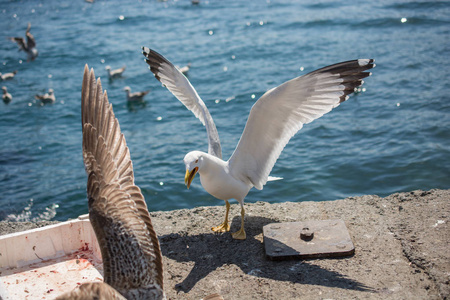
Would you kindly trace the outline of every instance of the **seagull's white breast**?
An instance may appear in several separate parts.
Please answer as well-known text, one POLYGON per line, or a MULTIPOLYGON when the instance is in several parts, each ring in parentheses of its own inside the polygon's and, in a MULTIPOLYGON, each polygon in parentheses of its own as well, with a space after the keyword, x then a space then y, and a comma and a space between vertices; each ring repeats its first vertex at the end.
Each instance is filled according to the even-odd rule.
POLYGON ((236 179, 230 174, 227 162, 211 156, 210 159, 206 160, 199 172, 201 184, 206 191, 215 197, 222 200, 237 199, 240 203, 245 197, 252 186, 250 186, 241 181, 236 179))

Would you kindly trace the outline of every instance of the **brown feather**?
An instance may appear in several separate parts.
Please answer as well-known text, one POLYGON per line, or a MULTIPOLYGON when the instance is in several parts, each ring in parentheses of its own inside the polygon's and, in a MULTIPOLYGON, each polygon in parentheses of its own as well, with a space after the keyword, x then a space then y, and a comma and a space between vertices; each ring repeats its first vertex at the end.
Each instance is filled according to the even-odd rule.
POLYGON ((152 296, 163 297, 163 281, 162 258, 158 239, 152 225, 145 200, 139 188, 134 183, 133 167, 129 151, 124 137, 120 130, 119 121, 115 118, 112 106, 108 100, 107 93, 103 92, 100 79, 96 81, 94 71, 85 66, 82 90, 82 104, 83 154, 86 171, 88 175, 87 192, 89 200, 89 207, 90 219, 98 240, 102 253, 104 268, 104 281, 127 297, 143 298, 152 296))
POLYGON ((76 289, 68 293, 62 295, 54 299, 56 300, 127 300, 123 296, 110 286, 108 284, 100 282, 93 282, 91 283, 86 283, 81 285, 76 289))

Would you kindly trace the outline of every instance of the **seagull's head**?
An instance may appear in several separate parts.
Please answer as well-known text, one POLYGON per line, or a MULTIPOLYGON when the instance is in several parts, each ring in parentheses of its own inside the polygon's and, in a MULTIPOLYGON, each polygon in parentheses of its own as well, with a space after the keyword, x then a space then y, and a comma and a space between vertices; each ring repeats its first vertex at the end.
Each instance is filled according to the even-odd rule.
POLYGON ((111 70, 111 68, 108 64, 105 68, 105 70, 109 70, 107 71, 111 70))
POLYGON ((184 162, 186 167, 185 182, 186 185, 189 190, 190 185, 196 174, 201 169, 204 158, 203 157, 203 153, 199 151, 191 151, 193 152, 189 152, 184 158, 184 162))
POLYGON ((128 86, 126 86, 123 90, 127 92, 131 91, 131 88, 128 86))

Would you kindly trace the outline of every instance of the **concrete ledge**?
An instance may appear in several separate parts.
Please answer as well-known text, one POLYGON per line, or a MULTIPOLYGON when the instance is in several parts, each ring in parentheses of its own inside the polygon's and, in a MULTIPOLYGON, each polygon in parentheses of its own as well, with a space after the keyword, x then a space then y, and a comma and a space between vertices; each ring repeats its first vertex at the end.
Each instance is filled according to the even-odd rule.
MULTIPOLYGON (((234 241, 229 233, 218 235, 212 233, 209 228, 222 222, 225 208, 220 206, 151 213, 152 221, 159 236, 164 257, 164 281, 167 297, 173 299, 200 299, 208 294, 219 293, 226 299, 444 299, 450 296, 449 278, 450 274, 450 230, 449 226, 450 204, 450 190, 432 190, 393 194, 385 198, 370 195, 333 201, 271 204, 262 202, 246 204, 246 221, 247 241, 234 241), (265 258, 262 230, 263 225, 275 222, 290 222, 317 219, 335 219, 344 219, 355 247, 355 254, 349 258, 308 260, 272 261, 265 258)), ((231 231, 236 231, 240 224, 240 208, 233 204, 229 215, 233 219, 231 231)), ((18 223, 0 222, 0 234, 10 233, 4 229, 12 226, 19 227, 18 223)))

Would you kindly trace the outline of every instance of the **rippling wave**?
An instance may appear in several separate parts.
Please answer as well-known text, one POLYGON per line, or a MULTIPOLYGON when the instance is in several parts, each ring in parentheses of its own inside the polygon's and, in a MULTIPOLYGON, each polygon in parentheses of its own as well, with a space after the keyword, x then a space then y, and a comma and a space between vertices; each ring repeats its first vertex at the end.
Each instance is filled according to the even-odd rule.
POLYGON ((352 3, 343 1, 300 2, 296 1, 203 1, 196 7, 188 1, 136 1, 124 3, 118 0, 93 2, 48 0, 43 2, 24 1, 0 2, 0 40, 0 72, 19 71, 14 79, 1 82, 14 97, 9 105, 0 104, 0 220, 65 220, 87 212, 86 179, 81 152, 80 93, 84 64, 88 63, 102 79, 131 152, 137 183, 141 188, 151 211, 224 204, 204 192, 197 178, 189 191, 185 188, 183 156, 192 149, 207 150, 206 130, 149 72, 141 54, 141 46, 152 47, 178 65, 192 64, 188 77, 209 108, 218 128, 225 158, 230 156, 239 139, 252 105, 264 92, 288 80, 333 63, 358 58, 376 58, 377 66, 361 91, 331 113, 305 126, 288 144, 271 173, 285 179, 267 184, 263 191, 251 191, 245 201, 323 201, 364 194, 388 195, 393 192, 435 188, 449 188, 450 152, 449 50, 450 6, 447 1, 385 1, 352 3), (24 53, 17 51, 17 46, 7 40, 7 36, 24 36, 28 21, 37 42, 39 57, 28 64, 24 53), (128 85, 134 91, 152 89, 143 105, 127 105, 123 88, 128 85), (57 100, 55 104, 42 106, 33 96, 53 87, 57 100), (108 64, 113 68, 127 65, 123 78, 108 82, 105 68, 108 64))

